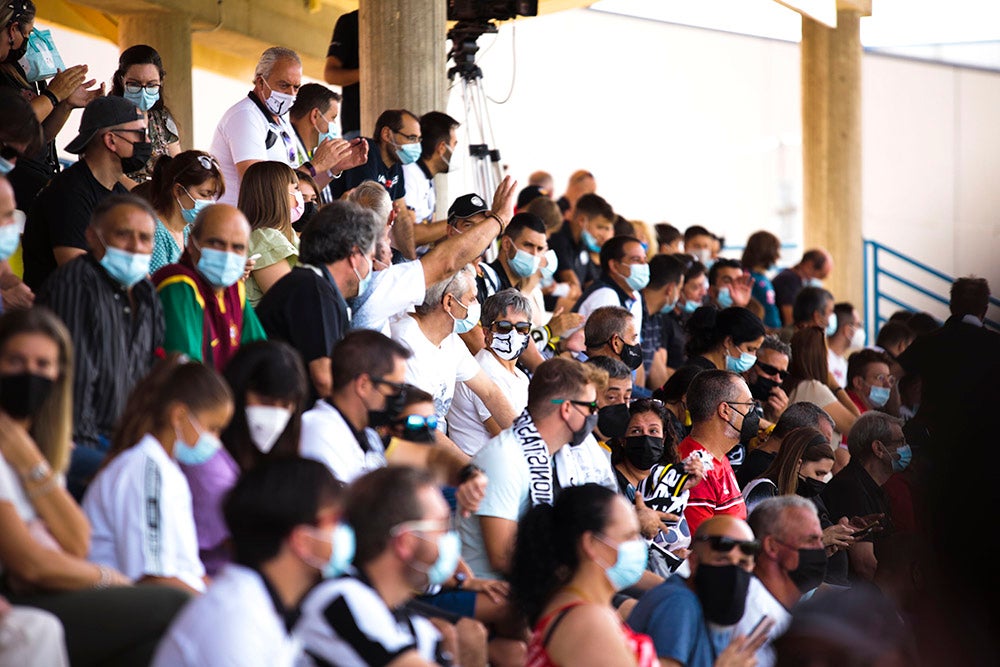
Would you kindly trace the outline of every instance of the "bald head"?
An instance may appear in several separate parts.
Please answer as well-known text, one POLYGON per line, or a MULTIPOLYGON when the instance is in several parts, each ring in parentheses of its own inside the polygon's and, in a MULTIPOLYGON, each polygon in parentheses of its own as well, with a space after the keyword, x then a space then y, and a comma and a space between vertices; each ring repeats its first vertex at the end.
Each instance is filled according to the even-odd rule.
POLYGON ((200 257, 200 248, 208 248, 242 255, 246 254, 250 230, 250 226, 244 214, 236 207, 226 204, 215 204, 205 208, 197 217, 191 229, 188 248, 195 263, 200 257))
POLYGON ((753 552, 757 547, 752 529, 744 520, 728 515, 717 515, 700 524, 693 538, 692 547, 698 563, 713 566, 738 565, 749 571, 753 569, 754 561, 753 552), (727 538, 733 542, 713 540, 709 538, 727 538), (744 545, 751 553, 746 553, 740 545, 744 545))

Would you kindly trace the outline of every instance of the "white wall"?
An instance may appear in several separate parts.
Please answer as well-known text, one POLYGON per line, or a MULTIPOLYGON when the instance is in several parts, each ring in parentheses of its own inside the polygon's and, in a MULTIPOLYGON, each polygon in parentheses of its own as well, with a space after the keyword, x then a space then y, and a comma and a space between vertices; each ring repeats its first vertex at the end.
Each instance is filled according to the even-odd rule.
MULTIPOLYGON (((801 139, 799 45, 648 21, 583 9, 512 22, 501 27, 500 35, 480 38, 484 90, 496 100, 506 97, 512 81, 516 45, 516 76, 509 102, 488 107, 497 144, 510 173, 522 181, 537 168, 553 173, 560 194, 571 171, 584 167, 596 174, 599 190, 625 217, 670 222, 681 228, 703 223, 737 246, 751 232, 765 227, 793 244, 801 239, 801 139)), ((864 234, 948 273, 985 275, 1000 294, 1000 269, 994 259, 1000 251, 1000 125, 995 121, 1000 102, 1000 75, 868 54, 863 63, 864 234)), ((195 144, 206 148, 220 113, 246 93, 249 84, 195 69, 194 75, 196 116, 195 144)), ((56 38, 66 62, 88 62, 99 80, 108 81, 116 65, 117 47, 106 42, 57 29, 56 38)), ((459 158, 448 186, 453 196, 469 190, 470 165, 459 158)), ((447 110, 462 121, 465 115, 455 90, 447 110)), ((71 118, 58 143, 68 143, 79 121, 71 118)), ((784 261, 797 261, 796 249, 784 261)))

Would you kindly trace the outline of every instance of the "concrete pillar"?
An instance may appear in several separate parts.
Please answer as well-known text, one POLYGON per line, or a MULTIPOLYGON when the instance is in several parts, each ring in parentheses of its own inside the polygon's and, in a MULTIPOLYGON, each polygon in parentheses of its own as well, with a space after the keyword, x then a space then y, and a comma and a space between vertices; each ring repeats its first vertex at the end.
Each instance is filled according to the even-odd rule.
POLYGON ((121 50, 137 44, 146 44, 155 48, 161 57, 166 75, 164 82, 164 101, 169 108, 179 128, 182 148, 186 150, 193 147, 194 132, 192 94, 192 44, 191 21, 189 15, 178 12, 145 12, 118 15, 118 43, 121 50))
POLYGON ((863 52, 860 40, 860 17, 869 13, 855 7, 838 7, 838 27, 833 29, 804 16, 802 22, 801 62, 804 181, 804 239, 806 248, 825 247, 834 257, 834 270, 826 282, 838 300, 849 300, 860 308, 863 302, 863 278, 864 264, 862 234, 861 65, 863 52))

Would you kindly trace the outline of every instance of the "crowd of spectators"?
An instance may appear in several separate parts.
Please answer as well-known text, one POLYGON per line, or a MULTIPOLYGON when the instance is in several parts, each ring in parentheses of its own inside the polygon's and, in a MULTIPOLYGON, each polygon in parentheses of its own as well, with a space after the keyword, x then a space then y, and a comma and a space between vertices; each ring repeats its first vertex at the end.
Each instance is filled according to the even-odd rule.
POLYGON ((334 32, 325 77, 345 92, 302 81, 302 62, 292 49, 272 46, 260 56, 249 93, 224 113, 207 150, 180 150, 181 132, 161 99, 166 65, 149 45, 125 48, 106 94, 79 64, 44 82, 27 82, 21 62, 36 16, 32 0, 11 0, 0 10, 0 665, 592 665, 716 667, 798 664, 975 664, 991 645, 974 584, 950 550, 934 550, 944 535, 955 537, 973 573, 995 570, 941 514, 962 476, 983 487, 981 433, 1000 399, 1000 340, 984 323, 991 295, 986 280, 969 276, 952 283, 948 321, 901 311, 882 324, 871 346, 857 308, 824 288, 835 259, 817 247, 780 272, 781 239, 758 230, 736 251, 708 228, 626 220, 600 193, 592 171, 574 171, 561 198, 543 170, 522 189, 508 176, 495 189, 438 202, 433 179, 450 168, 459 122, 437 110, 386 109, 362 137, 357 105, 357 14, 348 14, 334 32), (68 151, 80 159, 60 170, 52 143, 71 109, 84 107, 68 151), (956 649, 955 627, 983 641, 956 649), (7 262, 20 248, 23 272, 7 262))

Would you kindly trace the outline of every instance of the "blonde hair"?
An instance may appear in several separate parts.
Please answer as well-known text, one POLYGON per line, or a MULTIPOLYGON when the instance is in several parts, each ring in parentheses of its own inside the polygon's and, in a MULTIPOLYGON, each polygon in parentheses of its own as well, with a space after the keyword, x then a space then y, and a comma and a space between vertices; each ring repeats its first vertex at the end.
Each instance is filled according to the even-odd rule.
POLYGON ((262 161, 252 164, 246 171, 241 182, 237 207, 246 215, 252 230, 267 228, 277 229, 295 246, 296 236, 292 226, 288 189, 289 185, 298 185, 298 175, 287 164, 275 161, 262 161))
POLYGON ((51 392, 36 414, 32 416, 32 422, 29 432, 38 448, 55 471, 62 473, 68 468, 73 424, 73 346, 70 334, 60 319, 49 309, 40 306, 36 306, 30 310, 9 312, 0 318, 0 353, 11 338, 21 334, 41 334, 55 342, 59 350, 58 374, 51 392))

